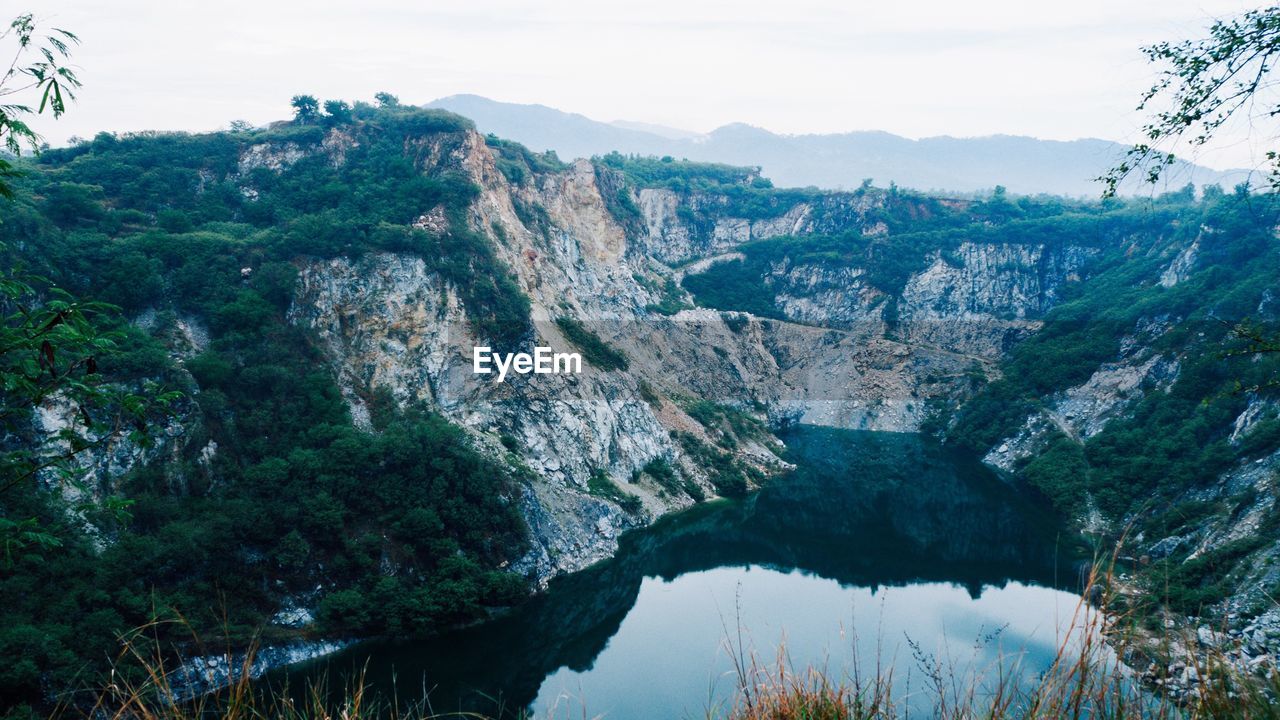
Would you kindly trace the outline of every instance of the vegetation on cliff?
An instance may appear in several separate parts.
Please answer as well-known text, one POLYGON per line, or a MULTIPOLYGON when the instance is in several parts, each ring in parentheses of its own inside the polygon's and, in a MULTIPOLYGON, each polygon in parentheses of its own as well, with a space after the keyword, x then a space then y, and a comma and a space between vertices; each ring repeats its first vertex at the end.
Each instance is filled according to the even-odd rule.
MULTIPOLYGON (((946 434, 949 440, 981 454, 1015 435, 1027 417, 1050 409, 1063 391, 1088 381, 1094 372, 1137 348, 1146 356, 1177 358, 1176 376, 1146 381, 1124 413, 1087 438, 1054 431, 1041 451, 1019 463, 1014 474, 1046 493, 1063 511, 1076 518, 1098 513, 1119 528, 1131 523, 1130 534, 1157 539, 1183 536, 1199 527, 1210 517, 1241 512, 1257 499, 1238 489, 1204 507, 1187 506, 1186 494, 1209 487, 1229 469, 1273 453, 1280 445, 1273 423, 1264 419, 1237 438, 1236 421, 1249 406, 1275 397, 1280 358, 1246 352, 1250 343, 1236 332, 1244 320, 1266 329, 1278 325, 1273 297, 1280 252, 1273 233, 1278 211, 1272 196, 1239 192, 1211 195, 1202 203, 1184 203, 1162 233, 1127 235, 1097 267, 1090 281, 1046 315, 1044 329, 1013 349, 1001 367, 1001 377, 959 410, 946 434), (1154 282, 1171 259, 1159 250, 1169 243, 1183 249, 1196 242, 1195 271, 1173 283, 1154 282)), ((1233 588, 1229 581, 1253 551, 1273 541, 1276 528, 1268 525, 1246 543, 1208 550, 1203 559, 1187 563, 1194 546, 1180 547, 1146 571, 1153 593, 1178 610, 1193 614, 1225 599, 1233 588)))
MULTIPOLYGON (((286 322, 298 256, 333 257, 386 249, 416 253, 458 289, 480 336, 512 343, 528 332, 528 303, 496 259, 488 241, 467 227, 461 215, 477 190, 458 174, 421 172, 427 142, 459 146, 470 123, 453 115, 405 108, 357 106, 345 120, 210 134, 102 135, 69 149, 46 152, 18 178, 0 228, 10 268, 24 263, 48 278, 33 285, 32 298, 7 297, 7 308, 16 312, 29 300, 55 312, 63 292, 105 303, 93 319, 95 331, 112 334, 112 346, 94 346, 93 369, 109 386, 130 387, 151 381, 183 393, 180 436, 168 437, 172 461, 145 466, 90 491, 106 496, 102 506, 76 510, 32 482, 11 487, 0 499, 0 520, 36 523, 47 540, 14 555, 0 573, 0 657, 19 659, 0 664, 0 695, 6 704, 40 704, 102 666, 119 633, 176 610, 204 634, 245 643, 288 598, 302 598, 317 610, 316 625, 329 633, 419 632, 471 620, 525 595, 524 578, 495 570, 523 552, 525 528, 516 506, 519 482, 509 468, 478 453, 458 429, 430 414, 397 411, 371 397, 376 435, 354 428, 334 378, 305 331, 286 322), (415 220, 437 209, 448 227, 415 229, 415 220)), ((85 354, 69 349, 52 359, 62 368, 85 354)))
MULTIPOLYGON (((1273 195, 1209 187, 1200 199, 1189 189, 1145 200, 1069 203, 1043 198, 1011 200, 1000 196, 920 222, 923 229, 870 237, 856 231, 838 236, 781 237, 742 245, 744 259, 721 262, 683 280, 700 304, 788 320, 776 297, 788 269, 855 270, 860 281, 886 295, 879 311, 892 333, 906 280, 939 259, 950 264, 959 244, 1025 245, 1046 251, 1085 248, 1092 253, 1077 282, 1064 283, 1051 310, 1029 316, 1044 323, 1041 329, 1008 349, 988 383, 979 371, 980 393, 953 411, 947 408, 926 422, 925 429, 978 456, 1015 441, 1029 417, 1060 424, 1011 469, 1016 478, 1046 494, 1065 516, 1122 531, 1129 523, 1151 540, 1186 536, 1207 519, 1232 517, 1257 504, 1256 493, 1233 490, 1228 497, 1190 507, 1187 494, 1211 487, 1225 472, 1270 455, 1280 446, 1275 420, 1262 411, 1257 423, 1238 433, 1237 420, 1248 407, 1274 407, 1280 356, 1252 351, 1266 348, 1280 320, 1274 299, 1280 254, 1273 232, 1280 214, 1273 195), (1163 356, 1171 376, 1150 378, 1116 401, 1123 410, 1098 430, 1083 436, 1067 420, 1054 420, 1066 391, 1083 385, 1100 369, 1134 366, 1163 356)), ((1205 558, 1186 563, 1197 545, 1188 542, 1144 571, 1154 595, 1178 610, 1193 614, 1230 596, 1257 552, 1274 542, 1275 526, 1267 523, 1245 540, 1208 551, 1205 558)), ((956 324, 971 308, 957 306, 956 324)))
MULTIPOLYGON (((762 316, 786 319, 776 302, 777 290, 770 275, 791 267, 809 265, 830 269, 860 269, 862 281, 893 298, 900 294, 911 276, 925 269, 936 256, 953 262, 952 253, 963 243, 1011 244, 1060 249, 1068 246, 1116 249, 1131 235, 1159 236, 1178 220, 1178 210, 1195 199, 1183 193, 1173 194, 1154 204, 1113 201, 1103 204, 1076 203, 1054 198, 1009 198, 999 189, 986 200, 953 208, 929 199, 893 194, 886 198, 884 208, 872 213, 871 218, 885 223, 884 232, 870 233, 856 229, 833 235, 786 236, 755 241, 739 247, 745 259, 718 263, 704 272, 686 276, 683 283, 700 304, 721 309, 745 311, 762 316)), ((890 301, 883 310, 892 314, 895 303, 890 301)))
MULTIPOLYGON (((187 396, 175 462, 139 468, 98 491, 131 501, 126 513, 68 514, 63 501, 30 485, 2 499, 5 519, 36 519, 59 551, 22 553, 0 579, 0 655, 25 659, 0 671, 0 693, 16 702, 40 702, 109 653, 115 634, 178 607, 192 625, 244 643, 288 600, 316 608, 315 628, 328 633, 412 633, 479 618, 525 593, 524 580, 498 571, 525 548, 518 471, 483 455, 441 417, 395 407, 376 393, 367 399, 375 434, 354 427, 336 382, 307 331, 288 322, 298 257, 329 258, 386 250, 417 254, 456 289, 478 334, 501 346, 528 339, 529 305, 486 237, 469 227, 468 208, 478 189, 438 159, 467 153, 470 125, 457 116, 409 108, 321 103, 299 96, 297 122, 209 135, 104 135, 30 163, 0 226, 0 241, 51 279, 34 292, 48 295, 54 286, 122 309, 99 323, 120 338, 94 361, 111 383, 162 382, 187 396)), ((1148 349, 1179 354, 1179 371, 1168 392, 1145 394, 1130 413, 1084 441, 1064 432, 1014 472, 1070 513, 1098 512, 1125 520, 1142 507, 1171 535, 1204 510, 1176 505, 1180 493, 1246 457, 1262 457, 1280 443, 1274 418, 1232 443, 1226 434, 1248 400, 1235 386, 1264 386, 1276 369, 1275 359, 1222 358, 1234 322, 1265 308, 1277 261, 1270 197, 1239 192, 1176 193, 1146 202, 1088 204, 994 193, 982 202, 959 203, 864 187, 867 214, 851 232, 771 239, 744 245, 745 260, 722 263, 683 281, 702 305, 781 318, 768 274, 784 263, 862 270, 867 285, 894 298, 914 274, 968 242, 1096 250, 1086 281, 1067 287, 1039 333, 1012 349, 996 379, 952 417, 938 415, 932 427, 979 454, 1016 432, 1024 418, 1116 357, 1145 322, 1161 324, 1148 349), (1156 283, 1171 254, 1202 235, 1196 270, 1175 284, 1156 283)), ((611 155, 596 159, 608 209, 624 223, 637 220, 632 190, 657 186, 739 218, 775 218, 797 202, 824 203, 822 192, 773 189, 750 170, 611 155)), ((734 453, 767 432, 740 410, 690 399, 683 408, 707 433, 673 435, 684 455, 704 468, 719 495, 742 495, 761 478, 734 453)), ((1188 549, 1164 561, 1175 607, 1192 609, 1224 592, 1233 569, 1256 548, 1234 545, 1195 564, 1183 564, 1188 549)), ((559 318, 559 330, 600 370, 627 371, 629 359, 574 318, 559 318)), ((563 168, 555 158, 495 140, 497 167, 512 184, 563 168)), ((701 499, 702 491, 660 459, 640 470, 668 493, 701 499)), ((637 513, 640 501, 599 474, 588 480, 589 491, 637 513)), ((683 305, 673 282, 651 311, 676 313, 683 305)), ((518 207, 535 229, 537 207, 518 207)), ((895 302, 882 305, 891 327, 895 302)))

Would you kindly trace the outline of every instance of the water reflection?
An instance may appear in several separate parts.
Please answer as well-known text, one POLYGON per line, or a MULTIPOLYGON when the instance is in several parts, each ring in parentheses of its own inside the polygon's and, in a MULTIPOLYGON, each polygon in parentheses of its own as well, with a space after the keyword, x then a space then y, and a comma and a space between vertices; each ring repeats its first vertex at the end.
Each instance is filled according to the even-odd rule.
POLYGON ((1041 507, 1017 493, 977 463, 953 455, 909 435, 799 428, 785 436, 797 472, 741 502, 711 502, 624 537, 616 558, 552 583, 549 590, 505 618, 425 641, 367 643, 290 673, 291 685, 325 672, 333 683, 356 668, 367 667, 367 682, 384 691, 394 686, 401 700, 418 699, 427 688, 435 712, 467 710, 495 713, 497 699, 510 712, 533 708, 541 715, 563 694, 577 715, 585 699, 589 717, 605 711, 610 718, 696 715, 730 685, 722 640, 741 629, 754 647, 769 653, 784 639, 797 666, 827 660, 843 673, 853 661, 853 633, 872 651, 888 642, 903 672, 911 668, 900 641, 909 634, 930 654, 941 642, 965 644, 990 635, 983 653, 1025 651, 1032 668, 1053 648, 1055 623, 1074 606, 1074 597, 1051 589, 1061 575, 1053 521, 1041 507))

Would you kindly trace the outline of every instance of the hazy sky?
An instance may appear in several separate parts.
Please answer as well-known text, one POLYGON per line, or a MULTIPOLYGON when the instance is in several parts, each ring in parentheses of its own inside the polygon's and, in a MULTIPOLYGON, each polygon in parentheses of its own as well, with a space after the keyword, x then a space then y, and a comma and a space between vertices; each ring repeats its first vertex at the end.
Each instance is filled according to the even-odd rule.
MULTIPOLYGON (((1015 134, 1061 139, 1093 136, 1132 142, 1140 119, 1133 106, 1154 75, 1137 48, 1158 40, 1200 35, 1211 17, 1231 15, 1259 4, 1229 0, 995 0, 755 1, 646 0, 642 2, 491 0, 365 0, 358 2, 131 0, 40 0, 30 5, 46 23, 75 31, 84 41, 74 55, 85 85, 77 105, 60 121, 41 120, 38 127, 53 144, 102 130, 213 129, 239 118, 258 124, 289 116, 288 99, 297 92, 354 101, 385 89, 414 104, 465 91, 506 101, 544 104, 603 120, 637 120, 703 131, 737 120, 788 134, 877 129, 908 136, 1015 134)), ((1204 164, 1222 167, 1248 164, 1249 143, 1234 140, 1198 158, 1204 164)))

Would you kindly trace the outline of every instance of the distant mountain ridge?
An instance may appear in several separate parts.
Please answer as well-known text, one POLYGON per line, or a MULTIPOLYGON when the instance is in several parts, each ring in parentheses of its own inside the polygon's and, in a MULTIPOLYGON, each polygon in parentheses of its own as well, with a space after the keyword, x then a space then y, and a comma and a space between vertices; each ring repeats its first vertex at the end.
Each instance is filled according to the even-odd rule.
MULTIPOLYGON (((432 101, 427 107, 446 109, 472 119, 480 130, 520 142, 537 151, 554 150, 563 160, 617 152, 756 166, 779 187, 812 186, 827 188, 853 188, 869 177, 880 187, 892 183, 925 191, 982 192, 1000 184, 1015 193, 1097 197, 1102 187, 1093 180, 1107 170, 1127 149, 1127 145, 1100 139, 1061 141, 1002 135, 974 138, 935 137, 913 140, 881 131, 863 131, 835 134, 781 135, 743 123, 730 124, 705 134, 631 121, 602 122, 542 105, 505 103, 474 95, 455 95, 432 101)), ((1228 188, 1248 178, 1248 170, 1220 171, 1180 161, 1168 174, 1164 186, 1220 184, 1228 188)), ((1150 192, 1150 188, 1133 181, 1121 189, 1124 193, 1150 192)))

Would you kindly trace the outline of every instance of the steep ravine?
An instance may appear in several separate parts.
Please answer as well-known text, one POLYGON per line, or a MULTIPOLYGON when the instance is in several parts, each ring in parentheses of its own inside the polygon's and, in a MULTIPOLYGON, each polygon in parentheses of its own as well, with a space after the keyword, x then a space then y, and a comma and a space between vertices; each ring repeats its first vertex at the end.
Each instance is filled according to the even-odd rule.
MULTIPOLYGON (((808 230, 837 216, 858 223, 876 195, 836 194, 818 210, 801 203, 770 222, 720 218, 704 233, 681 223, 672 192, 639 190, 634 199, 646 221, 638 238, 611 213, 592 164, 581 160, 562 172, 537 175, 515 186, 497 170, 492 153, 479 135, 470 132, 461 143, 428 151, 427 173, 464 172, 481 190, 468 215, 473 230, 486 234, 532 303, 533 343, 571 350, 554 319, 576 317, 630 359, 627 371, 603 371, 589 366, 582 375, 518 375, 501 384, 471 371, 471 347, 478 345, 457 292, 416 257, 384 253, 351 260, 303 261, 291 321, 316 331, 357 419, 367 417, 362 398, 384 389, 399 403, 422 402, 468 429, 495 454, 506 455, 497 438, 516 437, 519 461, 533 473, 524 511, 536 538, 534 551, 519 566, 542 581, 560 572, 578 569, 613 553, 619 532, 691 503, 632 477, 654 458, 666 458, 709 493, 715 490, 671 433, 709 434, 682 409, 693 399, 758 409, 771 421, 910 432, 924 419, 930 400, 946 402, 967 393, 971 365, 997 359, 1012 330, 1029 333, 1036 325, 1026 317, 1049 308, 1057 285, 1073 280, 1088 253, 1043 258, 1035 248, 966 246, 960 269, 935 263, 911 279, 901 301, 908 331, 893 340, 880 324, 849 321, 874 315, 875 298, 856 282, 809 283, 809 296, 826 308, 848 308, 847 312, 805 317, 805 325, 694 308, 666 316, 645 309, 660 299, 652 288, 673 272, 666 263, 724 251, 752 239, 808 230), (644 511, 634 516, 587 493, 587 478, 597 469, 643 499, 644 511), (528 227, 516 207, 539 206, 540 227, 528 227), (640 385, 659 391, 661 400, 645 399, 640 385)), ((738 456, 763 469, 782 467, 768 442, 741 448, 738 456)), ((714 202, 695 195, 701 213, 714 202)))
MULTIPOLYGON (((1068 521, 1120 561, 1114 583, 1125 605, 1146 608, 1148 625, 1131 630, 1125 642, 1128 660, 1149 685, 1174 698, 1195 697, 1207 656, 1213 655, 1249 674, 1266 675, 1280 657, 1280 610, 1276 610, 1274 589, 1280 584, 1275 510, 1280 466, 1280 453, 1268 428, 1280 413, 1274 394, 1274 375, 1263 374, 1256 388, 1248 378, 1249 366, 1260 367, 1266 355, 1244 350, 1228 328, 1240 320, 1276 322, 1273 255, 1280 232, 1269 224, 1250 229, 1255 245, 1224 263, 1225 229, 1204 224, 1172 241, 1159 240, 1147 248, 1133 242, 1125 251, 1139 269, 1120 269, 1143 302, 1116 331, 1116 352, 1092 364, 1079 382, 1036 399, 1014 428, 985 449, 984 462, 1014 481, 1027 481, 1029 467, 1046 456, 1075 476, 1078 511, 1068 521), (1128 482, 1151 488, 1126 508, 1106 510, 1094 493, 1125 492, 1094 479, 1090 474, 1111 471, 1118 463, 1134 466, 1128 482), (1141 421, 1159 413, 1177 407, 1176 420, 1197 423, 1201 446, 1183 433, 1171 437, 1140 435, 1141 421), (1206 447, 1213 449, 1215 460, 1194 465, 1184 458, 1202 458, 1206 447), (1138 438, 1127 445, 1117 440, 1117 435, 1138 438), (1208 259, 1205 248, 1213 248, 1219 256, 1208 259), (1172 472, 1182 473, 1176 482, 1165 479, 1172 472), (1081 464, 1068 464, 1073 451, 1081 464), (1214 421, 1213 408, 1224 408, 1214 421)), ((1235 225, 1236 243, 1245 226, 1235 225)), ((1110 339, 1099 325, 1099 338, 1110 339)), ((1071 323, 1090 322, 1077 316, 1071 323)))
MULTIPOLYGON (((310 332, 336 378, 355 424, 372 431, 370 403, 385 396, 401 407, 424 406, 466 429, 477 448, 513 468, 522 480, 520 508, 531 534, 530 550, 510 567, 541 586, 557 575, 584 568, 615 553, 620 534, 717 492, 705 453, 728 456, 745 473, 758 478, 786 470, 781 444, 768 433, 726 439, 727 429, 694 408, 725 405, 774 427, 794 423, 895 432, 914 432, 935 411, 961 403, 975 391, 975 378, 996 376, 1002 352, 1036 330, 1063 286, 1087 276, 1090 249, 970 243, 957 252, 931 257, 894 298, 862 281, 863 268, 834 269, 817 264, 779 265, 771 275, 785 320, 696 307, 674 279, 699 269, 696 261, 733 252, 744 243, 784 235, 846 232, 877 238, 889 231, 873 212, 885 203, 885 193, 871 189, 798 201, 770 217, 736 217, 733 204, 711 192, 685 193, 627 185, 587 160, 513 181, 498 169, 494 151, 477 132, 423 136, 411 149, 419 171, 428 176, 462 175, 479 189, 462 216, 427 207, 412 225, 429 234, 446 233, 454 221, 483 236, 532 306, 526 344, 573 350, 557 319, 573 318, 627 358, 626 369, 605 370, 587 362, 581 375, 512 375, 504 382, 472 372, 472 347, 483 344, 463 291, 422 258, 406 252, 375 252, 327 259, 296 257, 298 278, 288 312, 289 322, 310 332), (639 508, 627 509, 591 490, 591 477, 601 474, 639 500, 639 508), (646 468, 656 461, 668 463, 687 488, 681 493, 662 486, 646 468), (898 321, 885 323, 885 300, 896 302, 898 321), (636 214, 619 216, 620 194, 636 214), (664 301, 685 309, 658 312, 664 301)), ((278 172, 314 151, 341 165, 351 139, 335 129, 316 147, 266 143, 246 148, 238 162, 244 198, 254 198, 251 172, 278 172)), ((304 627, 313 614, 315 597, 288 597, 276 622, 304 627)), ((93 461, 116 473, 128 468, 105 455, 93 461)), ((169 448, 186 442, 175 428, 169 448)), ((278 657, 305 656, 295 648, 278 657)))

